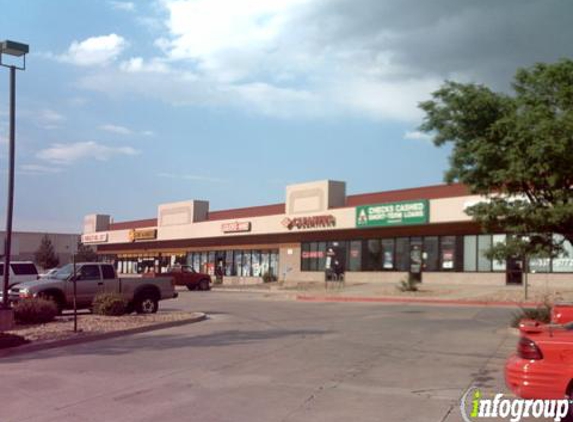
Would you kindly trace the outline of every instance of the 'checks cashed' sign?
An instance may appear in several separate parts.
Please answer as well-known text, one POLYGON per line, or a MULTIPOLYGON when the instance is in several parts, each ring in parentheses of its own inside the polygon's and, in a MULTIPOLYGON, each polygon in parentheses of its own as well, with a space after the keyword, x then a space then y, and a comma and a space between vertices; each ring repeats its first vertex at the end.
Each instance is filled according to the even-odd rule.
POLYGON ((416 200, 414 201, 407 201, 391 203, 360 206, 356 208, 356 225, 358 228, 365 227, 382 227, 389 226, 410 225, 427 224, 429 221, 429 204, 428 200, 416 200))

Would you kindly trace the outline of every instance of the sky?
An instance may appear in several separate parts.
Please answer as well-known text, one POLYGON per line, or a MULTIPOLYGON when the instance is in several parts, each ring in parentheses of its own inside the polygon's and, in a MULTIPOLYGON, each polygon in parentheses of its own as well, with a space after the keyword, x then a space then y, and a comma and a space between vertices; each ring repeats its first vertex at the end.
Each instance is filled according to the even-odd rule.
MULTIPOLYGON (((211 211, 283 202, 287 184, 328 179, 346 181, 348 195, 442 183, 448 163, 449 148, 436 148, 428 135, 417 131, 425 116, 417 106, 446 80, 484 84, 498 91, 509 92, 516 68, 573 57, 573 2, 566 0, 163 0, 132 1, 80 0, 1 0, 0 37, 30 44, 26 70, 17 74, 16 187, 14 229, 28 231, 80 232, 84 214, 107 213, 117 221, 155 217, 158 204, 193 199, 209 200, 211 211)), ((0 68, 0 228, 4 227, 6 205, 8 114, 8 68, 0 68)))

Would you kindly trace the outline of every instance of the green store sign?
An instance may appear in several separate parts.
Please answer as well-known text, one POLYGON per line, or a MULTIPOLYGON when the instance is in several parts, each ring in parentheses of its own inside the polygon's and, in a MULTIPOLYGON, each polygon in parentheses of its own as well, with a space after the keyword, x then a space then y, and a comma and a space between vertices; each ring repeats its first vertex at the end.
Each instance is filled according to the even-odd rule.
POLYGON ((356 207, 356 225, 358 228, 365 227, 379 227, 426 224, 429 223, 429 200, 417 200, 415 201, 407 201, 391 203, 362 206, 356 207))

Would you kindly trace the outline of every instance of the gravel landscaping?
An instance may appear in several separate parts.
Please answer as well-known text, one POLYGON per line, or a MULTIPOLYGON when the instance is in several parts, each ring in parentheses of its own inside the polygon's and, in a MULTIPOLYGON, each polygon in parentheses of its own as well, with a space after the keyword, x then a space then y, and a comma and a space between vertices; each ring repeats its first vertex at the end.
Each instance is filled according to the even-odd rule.
MULTIPOLYGON (((78 332, 73 332, 73 315, 65 315, 57 317, 55 321, 47 324, 29 325, 18 325, 12 330, 2 333, 0 340, 0 348, 3 348, 1 339, 12 339, 17 336, 33 343, 41 343, 116 332, 166 323, 182 321, 197 317, 199 313, 179 311, 160 312, 156 314, 142 315, 127 315, 118 317, 84 314, 78 316, 78 332)), ((12 347, 14 343, 5 341, 4 347, 12 347)))

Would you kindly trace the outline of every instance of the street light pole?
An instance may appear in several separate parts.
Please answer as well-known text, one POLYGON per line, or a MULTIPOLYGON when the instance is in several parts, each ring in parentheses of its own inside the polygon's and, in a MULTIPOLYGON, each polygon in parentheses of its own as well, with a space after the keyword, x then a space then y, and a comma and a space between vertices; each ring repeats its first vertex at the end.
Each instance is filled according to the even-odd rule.
POLYGON ((2 300, 1 309, 9 309, 8 294, 12 236, 13 207, 14 199, 15 148, 15 80, 16 70, 25 70, 25 56, 29 51, 29 45, 23 44, 7 40, 0 43, 0 65, 10 68, 10 105, 9 128, 9 151, 8 184, 7 196, 6 223, 5 250, 3 277, 2 300), (14 64, 5 64, 2 60, 4 54, 16 57, 23 57, 23 66, 17 66, 14 64))
POLYGON ((3 279, 3 299, 2 306, 5 310, 9 307, 8 300, 8 292, 10 268, 11 247, 12 237, 13 208, 14 194, 15 141, 15 74, 16 68, 12 66, 10 69, 10 106, 9 129, 9 156, 8 179, 7 199, 6 218, 5 253, 3 279))

